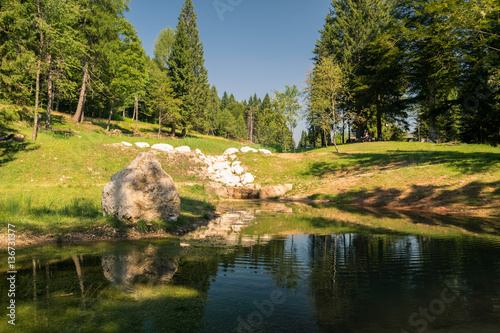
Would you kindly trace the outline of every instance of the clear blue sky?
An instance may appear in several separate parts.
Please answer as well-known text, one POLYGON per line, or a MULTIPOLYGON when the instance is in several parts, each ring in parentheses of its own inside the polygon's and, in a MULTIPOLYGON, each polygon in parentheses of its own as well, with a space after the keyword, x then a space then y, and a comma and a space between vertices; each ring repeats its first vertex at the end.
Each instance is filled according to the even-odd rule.
MULTIPOLYGON (((283 90, 286 84, 303 87, 306 73, 310 69, 312 52, 330 6, 331 0, 204 0, 193 0, 197 14, 200 38, 204 45, 206 67, 208 71, 209 82, 217 87, 220 97, 224 91, 233 93, 236 99, 240 101, 249 97, 255 93, 262 98, 268 93, 272 96, 272 89, 283 90), (218 10, 214 7, 217 3, 229 6, 226 11, 218 10)), ((129 5, 130 10, 125 16, 135 27, 148 55, 152 56, 154 41, 160 30, 169 26, 174 28, 184 0, 132 0, 129 5)))

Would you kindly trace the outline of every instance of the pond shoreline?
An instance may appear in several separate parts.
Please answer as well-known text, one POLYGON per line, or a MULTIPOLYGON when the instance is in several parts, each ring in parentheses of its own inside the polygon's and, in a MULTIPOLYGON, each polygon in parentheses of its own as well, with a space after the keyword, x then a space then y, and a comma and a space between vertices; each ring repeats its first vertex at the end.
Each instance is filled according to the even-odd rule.
MULTIPOLYGON (((181 236, 209 223, 217 218, 217 214, 211 219, 203 219, 197 220, 192 224, 167 231, 163 230, 158 230, 145 233, 132 228, 120 229, 116 229, 110 226, 100 227, 96 230, 91 230, 83 232, 74 230, 76 232, 65 230, 65 233, 53 233, 41 235, 28 232, 18 234, 16 241, 16 248, 28 248, 46 245, 75 245, 111 241, 137 240, 144 239, 157 239, 181 236)), ((237 203, 260 204, 266 203, 297 204, 301 204, 311 206, 317 205, 334 207, 338 206, 351 207, 354 209, 379 209, 403 213, 408 213, 425 216, 430 214, 445 217, 480 219, 498 219, 498 224, 500 227, 500 215, 494 215, 492 209, 488 209, 480 211, 465 208, 459 211, 444 207, 418 208, 409 206, 405 207, 387 205, 383 206, 369 205, 358 203, 342 204, 334 203, 328 200, 316 200, 306 197, 284 197, 277 199, 255 199, 251 200, 237 199, 225 199, 220 201, 218 206, 227 203, 237 203)), ((3 232, 0 236, 0 243, 7 244, 7 233, 3 232)))

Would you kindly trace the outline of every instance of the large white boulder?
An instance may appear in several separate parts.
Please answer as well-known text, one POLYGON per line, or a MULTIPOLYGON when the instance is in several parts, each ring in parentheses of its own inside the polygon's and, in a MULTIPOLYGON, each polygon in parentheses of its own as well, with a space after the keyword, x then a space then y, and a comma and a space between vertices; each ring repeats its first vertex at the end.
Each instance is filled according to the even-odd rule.
POLYGON ((148 221, 165 220, 177 220, 180 213, 180 198, 174 182, 170 176, 163 170, 159 161, 153 154, 144 152, 139 154, 137 157, 129 166, 112 176, 110 181, 105 186, 103 191, 101 204, 104 216, 113 215, 119 219, 135 222, 142 220, 148 221))
POLYGON ((259 151, 266 155, 272 155, 272 152, 266 149, 259 149, 259 151))
POLYGON ((244 147, 243 146, 240 150, 242 151, 241 152, 245 153, 252 152, 258 152, 258 150, 247 146, 244 147))
POLYGON ((184 153, 188 153, 191 152, 191 148, 188 146, 182 146, 175 148, 176 151, 184 153))
POLYGON ((239 152, 240 151, 236 148, 228 148, 224 153, 223 155, 232 155, 239 152))
POLYGON ((175 148, 171 145, 169 144, 165 144, 161 143, 163 144, 155 144, 152 146, 150 147, 153 149, 159 150, 167 152, 175 150, 173 149, 175 148))
POLYGON ((128 147, 133 146, 131 143, 125 142, 124 141, 120 143, 124 144, 123 145, 128 147))
POLYGON ((136 142, 135 145, 140 148, 148 148, 151 146, 148 143, 144 142, 136 142))

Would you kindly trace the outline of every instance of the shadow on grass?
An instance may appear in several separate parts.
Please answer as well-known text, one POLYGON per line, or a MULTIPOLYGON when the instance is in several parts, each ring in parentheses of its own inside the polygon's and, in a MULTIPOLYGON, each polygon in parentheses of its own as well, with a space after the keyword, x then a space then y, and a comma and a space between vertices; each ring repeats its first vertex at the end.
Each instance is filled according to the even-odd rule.
POLYGON ((395 151, 393 150, 386 153, 343 153, 337 154, 341 159, 329 162, 313 162, 303 174, 320 177, 348 170, 356 172, 366 171, 366 169, 375 168, 383 170, 418 165, 436 165, 441 164, 452 170, 456 170, 465 174, 470 174, 489 171, 494 169, 500 167, 500 154, 496 153, 482 152, 475 152, 471 153, 444 151, 395 151))
MULTIPOLYGON (((177 221, 155 221, 151 222, 141 221, 134 223, 120 220, 114 216, 108 216, 104 217, 100 205, 93 200, 85 198, 74 198, 66 205, 58 206, 55 201, 39 207, 32 207, 30 198, 21 197, 17 199, 13 198, 0 203, 0 208, 8 219, 12 221, 19 219, 18 227, 39 235, 49 233, 64 235, 75 232, 90 232, 94 235, 102 235, 106 232, 105 228, 96 228, 107 225, 123 233, 128 228, 132 228, 142 233, 154 232, 162 230, 182 233, 196 227, 214 217, 215 206, 207 201, 202 201, 186 198, 181 198, 181 215, 177 221), (76 221, 70 224, 66 222, 68 218, 76 221)), ((124 234, 122 238, 126 238, 124 234)))
POLYGON ((429 185, 425 186, 413 185, 409 193, 402 197, 403 191, 393 188, 389 189, 377 188, 370 190, 353 190, 337 194, 315 194, 309 197, 309 199, 316 200, 328 200, 335 203, 342 204, 348 204, 352 203, 369 205, 375 207, 380 207, 395 203, 399 206, 419 207, 423 205, 433 207, 447 207, 454 205, 461 204, 465 206, 481 208, 487 205, 494 205, 500 201, 500 181, 490 182, 479 182, 475 181, 456 189, 449 189, 445 186, 439 186, 429 185))
POLYGON ((445 227, 452 226, 464 229, 469 232, 481 235, 493 235, 500 236, 500 217, 490 217, 486 218, 482 217, 462 216, 448 216, 431 213, 427 213, 386 209, 376 208, 361 208, 357 206, 336 206, 336 208, 349 213, 373 217, 380 219, 409 219, 412 223, 432 227, 445 227))
POLYGON ((22 143, 12 142, 7 143, 3 142, 5 143, 0 143, 0 168, 7 163, 16 160, 16 155, 23 151, 33 151, 39 149, 41 146, 26 142, 22 143))

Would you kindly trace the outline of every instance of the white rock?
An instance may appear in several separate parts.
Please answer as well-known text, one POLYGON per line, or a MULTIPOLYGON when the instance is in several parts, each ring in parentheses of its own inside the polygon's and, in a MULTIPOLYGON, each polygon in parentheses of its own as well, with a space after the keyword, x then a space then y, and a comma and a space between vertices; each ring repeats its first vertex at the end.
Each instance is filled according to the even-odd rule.
POLYGON ((211 174, 215 173, 215 171, 213 167, 214 166, 209 166, 208 170, 206 171, 210 174, 211 174))
POLYGON ((214 164, 213 167, 216 170, 229 170, 231 169, 228 163, 226 162, 218 162, 214 164))
POLYGON ((232 155, 240 151, 236 148, 228 148, 224 153, 223 155, 232 155))
POLYGON ((272 152, 268 150, 264 149, 260 149, 258 150, 264 154, 268 155, 272 155, 272 152))
POLYGON ((184 153, 188 153, 191 152, 191 148, 188 146, 183 146, 175 148, 176 151, 184 153))
POLYGON ((130 143, 126 142, 121 142, 123 145, 128 146, 134 146, 130 143))
POLYGON ((232 168, 233 173, 234 173, 238 175, 240 175, 244 172, 244 168, 239 165, 237 165, 232 168))
POLYGON ((243 153, 254 152, 258 152, 258 150, 247 146, 243 147, 242 146, 241 150, 243 153))
POLYGON ((154 144, 154 145, 150 147, 153 149, 155 149, 167 152, 169 151, 173 151, 174 149, 174 147, 172 145, 168 144, 154 144))
POLYGON ((136 142, 135 145, 140 148, 148 148, 151 146, 148 143, 144 142, 136 142))
POLYGON ((231 165, 231 167, 235 167, 236 165, 240 165, 241 163, 241 161, 233 161, 231 165))
POLYGON ((245 184, 252 183, 255 179, 253 175, 249 173, 245 173, 242 177, 241 175, 241 183, 245 185, 245 184))
POLYGON ((205 156, 201 151, 200 149, 195 149, 195 152, 196 154, 205 156))

